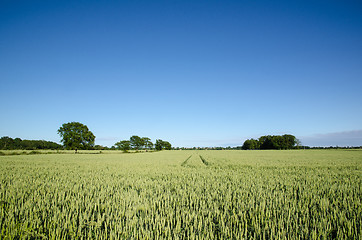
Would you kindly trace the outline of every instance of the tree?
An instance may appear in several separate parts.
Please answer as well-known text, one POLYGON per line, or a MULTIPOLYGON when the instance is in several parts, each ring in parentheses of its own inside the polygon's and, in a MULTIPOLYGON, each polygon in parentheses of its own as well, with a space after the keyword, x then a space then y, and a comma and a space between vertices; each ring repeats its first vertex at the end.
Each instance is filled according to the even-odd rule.
POLYGON ((291 149, 295 148, 295 145, 298 144, 298 140, 295 136, 288 134, 286 134, 281 136, 279 135, 273 135, 261 136, 258 140, 250 139, 246 140, 243 145, 241 149, 291 149))
POLYGON ((40 140, 23 140, 19 138, 12 139, 12 138, 6 136, 1 138, 0 139, 0 150, 7 149, 5 150, 22 149, 26 150, 45 149, 62 149, 62 146, 56 143, 50 141, 40 140))
POLYGON ((156 150, 160 151, 160 150, 164 149, 167 150, 171 150, 172 147, 170 143, 166 141, 160 140, 162 139, 157 139, 155 145, 156 150))
POLYGON ((279 135, 273 136, 269 136, 270 140, 270 149, 280 149, 278 150, 285 149, 293 149, 296 143, 296 137, 292 135, 286 134, 281 136, 279 135))
POLYGON ((22 139, 18 138, 15 138, 14 141, 14 145, 16 149, 22 149, 22 139))
POLYGON ((14 143, 14 139, 11 138, 7 136, 5 136, 0 139, 0 149, 9 150, 15 149, 14 143))
POLYGON ((143 137, 142 139, 144 147, 147 149, 150 149, 148 150, 152 149, 153 145, 153 143, 152 143, 150 138, 146 137, 143 137))
POLYGON ((271 147, 272 149, 276 149, 280 150, 282 149, 286 149, 286 146, 284 142, 284 138, 281 136, 271 136, 270 141, 271 139, 271 147))
POLYGON ((157 139, 155 145, 155 149, 159 151, 162 150, 163 146, 163 142, 162 144, 163 141, 159 139, 157 139))
POLYGON ((287 134, 286 134, 282 136, 284 140, 285 148, 286 149, 291 149, 295 147, 297 144, 298 146, 298 140, 295 136, 287 134))
POLYGON ((266 136, 261 136, 259 139, 260 150, 261 149, 273 149, 274 147, 272 141, 272 136, 268 135, 266 136))
POLYGON ((63 126, 58 129, 58 134, 60 135, 62 139, 61 141, 67 150, 68 149, 92 149, 94 145, 95 141, 95 137, 93 133, 89 130, 87 126, 81 123, 77 122, 69 122, 71 123, 66 123, 62 125, 63 126))
POLYGON ((254 139, 249 139, 245 141, 242 147, 242 149, 247 150, 251 150, 258 149, 260 148, 259 141, 254 139))
POLYGON ((141 149, 144 145, 144 142, 142 138, 138 136, 134 135, 135 136, 130 137, 130 143, 133 148, 137 150, 141 149))
POLYGON ((172 146, 171 143, 170 143, 167 141, 163 141, 163 148, 166 150, 171 150, 172 146))
POLYGON ((115 146, 118 146, 116 147, 124 152, 128 152, 130 150, 131 146, 130 141, 126 140, 122 140, 124 141, 120 141, 116 143, 115 142, 115 146))

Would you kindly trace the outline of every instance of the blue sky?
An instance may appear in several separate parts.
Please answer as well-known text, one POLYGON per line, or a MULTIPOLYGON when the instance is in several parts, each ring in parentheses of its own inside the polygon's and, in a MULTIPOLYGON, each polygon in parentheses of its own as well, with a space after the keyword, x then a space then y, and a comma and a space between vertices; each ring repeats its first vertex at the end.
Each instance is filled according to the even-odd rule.
POLYGON ((57 130, 63 123, 77 121, 87 125, 96 136, 96 144, 111 146, 116 142, 136 135, 169 141, 175 146, 240 146, 245 139, 270 134, 292 134, 300 138, 303 144, 320 146, 339 145, 362 145, 362 4, 358 1, 213 1, 175 1, 19 1, 1 0, 0 5, 0 112, 0 136, 19 137, 23 139, 41 139, 60 142, 57 130))

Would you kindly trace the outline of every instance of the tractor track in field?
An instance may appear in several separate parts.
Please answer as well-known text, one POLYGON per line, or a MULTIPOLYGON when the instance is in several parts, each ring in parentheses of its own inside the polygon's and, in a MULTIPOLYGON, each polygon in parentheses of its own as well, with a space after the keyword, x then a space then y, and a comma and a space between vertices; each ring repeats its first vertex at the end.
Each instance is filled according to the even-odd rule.
MULTIPOLYGON (((181 164, 182 168, 183 167, 187 166, 188 161, 195 155, 191 155, 187 157, 181 164)), ((211 165, 210 164, 205 158, 200 155, 199 156, 200 159, 203 164, 203 165, 207 166, 211 165)), ((196 158, 198 157, 196 156, 195 156, 196 158)))
POLYGON ((181 163, 181 166, 185 166, 190 158, 193 156, 191 154, 188 158, 181 163))
POLYGON ((208 166, 209 165, 209 161, 208 163, 205 158, 203 158, 200 154, 199 156, 202 162, 205 166, 208 166))

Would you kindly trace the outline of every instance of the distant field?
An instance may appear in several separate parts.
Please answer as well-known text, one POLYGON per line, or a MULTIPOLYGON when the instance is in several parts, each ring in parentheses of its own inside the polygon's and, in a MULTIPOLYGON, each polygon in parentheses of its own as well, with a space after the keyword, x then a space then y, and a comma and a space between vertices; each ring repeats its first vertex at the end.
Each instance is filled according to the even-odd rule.
POLYGON ((50 154, 10 155, 0 156, 0 239, 264 239, 361 239, 362 233, 362 150, 288 150, 286 151, 170 151, 124 154, 117 151, 87 152, 83 154, 50 154))

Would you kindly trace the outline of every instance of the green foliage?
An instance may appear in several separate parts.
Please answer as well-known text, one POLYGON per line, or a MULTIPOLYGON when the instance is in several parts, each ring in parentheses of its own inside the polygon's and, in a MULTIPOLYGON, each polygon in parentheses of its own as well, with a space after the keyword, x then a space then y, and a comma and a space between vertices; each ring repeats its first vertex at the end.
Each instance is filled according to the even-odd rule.
POLYGON ((152 149, 153 145, 150 138, 146 137, 140 137, 135 135, 130 137, 130 140, 125 140, 115 143, 115 146, 119 149, 125 151, 123 152, 127 152, 132 148, 136 150, 139 150, 144 149, 148 150, 152 149))
POLYGON ((243 145, 242 148, 242 149, 247 150, 251 150, 260 149, 260 145, 258 140, 252 139, 248 140, 246 140, 243 145))
POLYGON ((58 134, 60 135, 62 139, 61 141, 64 145, 66 149, 91 149, 94 147, 95 137, 93 133, 89 130, 87 126, 81 123, 77 122, 69 122, 71 123, 66 123, 62 125, 63 126, 58 129, 58 134))
POLYGON ((170 143, 166 141, 160 140, 162 139, 157 139, 155 145, 155 149, 159 151, 164 149, 167 150, 171 150, 172 147, 170 143))
POLYGON ((130 143, 133 148, 133 149, 140 150, 144 145, 144 141, 141 137, 134 135, 135 136, 131 136, 130 139, 130 143))
POLYGON ((158 139, 157 139, 155 144, 153 144, 150 138, 146 137, 140 137, 136 135, 132 135, 134 136, 131 136, 129 141, 125 140, 116 143, 115 146, 119 149, 123 150, 123 148, 127 149, 123 151, 127 151, 131 148, 135 150, 139 150, 143 149, 150 150, 155 146, 156 151, 157 150, 161 150, 163 149, 167 150, 171 150, 172 146, 169 142, 158 139), (129 143, 130 147, 128 145, 129 143))
POLYGON ((48 141, 40 140, 23 140, 19 138, 17 138, 13 139, 7 136, 3 136, 5 137, 0 138, 0 149, 3 150, 16 150, 16 149, 21 150, 25 150, 46 149, 61 149, 64 148, 60 145, 56 143, 48 141))
POLYGON ((245 141, 242 147, 242 149, 246 150, 255 149, 279 149, 277 150, 286 149, 293 149, 299 143, 300 143, 296 137, 292 135, 286 134, 281 136, 277 135, 271 136, 272 135, 262 136, 257 140, 253 139, 249 139, 245 141))
POLYGON ((130 141, 126 140, 122 140, 124 141, 120 141, 115 144, 116 147, 124 152, 128 152, 131 148, 131 146, 130 141))
POLYGON ((155 145, 155 149, 158 151, 162 150, 163 146, 162 144, 162 140, 158 139, 157 138, 155 145))
POLYGON ((18 147, 15 144, 15 143, 14 139, 11 138, 7 136, 5 136, 0 139, 0 149, 6 150, 15 149, 18 147))
POLYGON ((361 183, 362 151, 352 150, 232 151, 165 151, 146 154, 118 154, 114 151, 108 154, 69 155, 65 154, 2 156, 0 167, 0 239, 359 239, 362 234, 361 223, 361 183))
POLYGON ((165 150, 171 150, 172 148, 171 143, 170 143, 167 141, 163 141, 163 146, 165 150))
POLYGON ((151 149, 153 148, 153 143, 152 143, 150 138, 146 137, 143 137, 142 140, 145 148, 150 150, 151 149))

